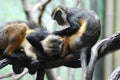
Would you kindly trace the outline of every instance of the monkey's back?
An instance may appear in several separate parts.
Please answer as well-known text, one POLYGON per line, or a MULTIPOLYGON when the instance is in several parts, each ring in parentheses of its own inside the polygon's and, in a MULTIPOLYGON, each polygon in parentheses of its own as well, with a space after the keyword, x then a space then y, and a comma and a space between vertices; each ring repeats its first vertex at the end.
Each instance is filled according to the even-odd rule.
POLYGON ((25 23, 12 23, 4 25, 1 27, 0 34, 0 48, 3 49, 7 49, 5 48, 9 46, 8 45, 17 42, 15 43, 18 43, 13 46, 19 45, 20 45, 20 44, 23 40, 24 39, 26 34, 27 26, 25 23))
POLYGON ((76 19, 74 20, 79 21, 79 19, 82 19, 87 21, 87 27, 84 33, 81 37, 81 40, 85 43, 84 46, 88 45, 92 45, 91 46, 96 43, 100 35, 101 26, 99 17, 94 11, 85 9, 80 9, 72 8, 68 11, 68 15, 71 19, 76 18, 76 19))

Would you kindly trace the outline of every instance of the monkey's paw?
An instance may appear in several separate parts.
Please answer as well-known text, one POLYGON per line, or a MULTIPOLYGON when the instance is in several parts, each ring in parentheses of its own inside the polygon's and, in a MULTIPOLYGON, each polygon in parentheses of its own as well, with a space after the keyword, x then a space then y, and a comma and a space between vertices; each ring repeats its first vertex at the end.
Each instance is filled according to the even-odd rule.
POLYGON ((29 68, 28 66, 29 72, 31 74, 35 74, 37 70, 39 65, 39 61, 36 59, 32 58, 31 61, 29 68))

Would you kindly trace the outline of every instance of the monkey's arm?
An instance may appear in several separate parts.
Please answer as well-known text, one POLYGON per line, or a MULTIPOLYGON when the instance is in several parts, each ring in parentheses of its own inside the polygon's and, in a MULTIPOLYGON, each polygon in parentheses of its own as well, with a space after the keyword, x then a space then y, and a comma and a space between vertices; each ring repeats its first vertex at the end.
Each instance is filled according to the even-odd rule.
POLYGON ((41 53, 44 53, 42 45, 39 44, 41 40, 43 40, 45 36, 41 33, 41 34, 38 32, 35 32, 28 34, 26 38, 27 38, 27 39, 33 47, 39 51, 39 49, 41 53))
POLYGON ((70 25, 71 26, 67 28, 60 31, 57 31, 53 32, 53 34, 61 36, 70 36, 76 33, 80 26, 76 21, 71 20, 70 22, 69 20, 70 25))

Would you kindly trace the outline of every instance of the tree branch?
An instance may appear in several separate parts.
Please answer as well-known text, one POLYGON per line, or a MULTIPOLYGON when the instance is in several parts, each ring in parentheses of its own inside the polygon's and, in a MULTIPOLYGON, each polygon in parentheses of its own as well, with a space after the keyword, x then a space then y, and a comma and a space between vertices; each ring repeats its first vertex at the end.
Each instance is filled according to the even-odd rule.
POLYGON ((24 75, 28 73, 28 70, 25 69, 21 74, 14 74, 11 76, 15 79, 13 80, 18 80, 24 76, 24 75))
POLYGON ((25 14, 26 14, 27 20, 33 20, 34 18, 33 17, 32 10, 32 6, 29 2, 29 0, 22 0, 22 2, 25 14))
MULTIPOLYGON (((111 38, 105 39, 104 39, 96 43, 93 47, 91 51, 91 58, 89 63, 87 67, 87 69, 86 80, 92 80, 93 73, 95 65, 98 60, 103 57, 107 54, 110 54, 108 53, 119 49, 120 49, 120 33, 118 33, 114 34, 111 38)), ((42 65, 40 67, 41 69, 48 68, 52 68, 57 67, 63 65, 67 62, 75 58, 76 55, 70 54, 65 57, 66 58, 56 60, 54 61, 47 61, 42 65)), ((10 60, 9 60, 5 58, 6 59, 4 59, 0 61, 0 69, 9 64, 10 62, 10 60)), ((38 73, 40 73, 39 71, 38 73)))
POLYGON ((8 74, 0 75, 0 79, 7 78, 7 77, 11 77, 14 73, 10 73, 8 74))
POLYGON ((109 54, 109 52, 112 52, 116 50, 120 49, 120 32, 118 33, 113 34, 111 38, 107 39, 109 40, 105 42, 101 47, 98 52, 100 52, 98 54, 98 58, 100 58, 106 55, 107 54, 109 54))
POLYGON ((118 33, 114 34, 111 38, 108 39, 104 39, 94 45, 91 51, 92 51, 91 54, 90 62, 89 63, 87 68, 86 79, 84 80, 92 80, 94 68, 96 63, 99 59, 103 57, 107 54, 110 54, 108 53, 119 49, 120 49, 120 33, 118 33))
POLYGON ((46 6, 53 0, 47 0, 42 6, 41 10, 39 12, 40 14, 38 20, 38 21, 41 26, 42 21, 42 17, 46 8, 46 6))
POLYGON ((109 75, 108 80, 118 80, 120 76, 120 67, 118 67, 118 68, 114 70, 110 76, 109 75))
POLYGON ((42 8, 43 3, 42 2, 38 2, 37 4, 33 6, 32 11, 32 13, 35 13, 38 9, 39 11, 41 6, 42 8))
MULTIPOLYGON (((104 39, 100 41, 94 45, 91 51, 91 58, 89 63, 87 67, 87 75, 86 73, 87 77, 86 76, 87 79, 85 80, 92 80, 93 73, 95 65, 98 60, 103 57, 107 54, 110 54, 107 52, 113 52, 111 51, 118 50, 120 47, 120 42, 119 44, 120 40, 120 33, 118 33, 114 34, 111 38, 105 39, 104 39)), ((42 66, 40 66, 41 69, 48 68, 52 68, 57 67, 63 65, 67 62, 73 59, 74 59, 75 55, 71 54, 70 54, 65 57, 66 58, 56 60, 54 61, 49 61, 45 62, 42 66)), ((11 62, 7 59, 2 59, 4 60, 0 61, 0 68, 2 68, 9 63, 11 62)))
POLYGON ((24 76, 24 75, 28 73, 28 70, 24 70, 21 74, 10 73, 8 74, 0 75, 0 79, 7 78, 12 76, 14 80, 18 80, 24 76))
POLYGON ((104 39, 94 45, 91 50, 91 57, 89 63, 87 67, 87 70, 85 80, 87 79, 88 80, 92 80, 94 68, 95 68, 95 65, 98 59, 98 50, 102 47, 100 46, 104 46, 102 45, 109 39, 104 39))
POLYGON ((81 0, 76 0, 75 8, 76 6, 77 8, 81 0))

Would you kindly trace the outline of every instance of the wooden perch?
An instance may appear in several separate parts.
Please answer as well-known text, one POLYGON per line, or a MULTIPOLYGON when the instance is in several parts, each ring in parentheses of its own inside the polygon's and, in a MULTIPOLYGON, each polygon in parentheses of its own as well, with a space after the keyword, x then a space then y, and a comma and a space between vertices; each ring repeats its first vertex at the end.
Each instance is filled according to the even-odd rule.
MULTIPOLYGON (((91 51, 91 58, 89 63, 87 67, 86 78, 85 80, 92 80, 94 68, 96 63, 99 59, 103 57, 107 54, 110 54, 108 53, 119 49, 120 49, 120 42, 119 44, 120 40, 120 33, 118 33, 114 34, 111 38, 105 39, 104 39, 95 44, 95 47, 94 45, 91 51)), ((72 60, 75 56, 75 55, 70 54, 68 55, 63 59, 58 60, 54 61, 49 61, 42 66, 43 67, 48 68, 52 68, 57 67, 61 65, 62 65, 68 61, 72 60)))
POLYGON ((120 49, 120 33, 117 33, 115 34, 110 38, 102 40, 94 45, 91 51, 91 58, 87 68, 86 77, 86 79, 84 80, 92 80, 94 68, 96 63, 99 59, 103 57, 107 54, 110 54, 108 53, 119 49, 120 49))
MULTIPOLYGON (((87 67, 87 71, 86 76, 87 79, 85 80, 92 80, 93 73, 95 65, 98 60, 103 57, 107 54, 110 54, 107 52, 111 52, 119 49, 120 47, 120 33, 118 33, 114 34, 111 38, 105 39, 104 39, 100 41, 94 45, 91 51, 91 58, 89 63, 87 67)), ((70 54, 65 57, 66 58, 56 60, 54 61, 47 61, 39 67, 42 69, 43 68, 52 68, 57 67, 63 65, 67 62, 71 60, 76 56, 72 54, 70 54)), ((11 62, 7 59, 4 59, 0 61, 0 68, 2 68, 11 62)))
POLYGON ((106 55, 107 54, 109 54, 109 52, 112 52, 116 50, 120 49, 120 32, 118 33, 113 34, 111 38, 107 39, 109 40, 104 43, 106 44, 102 44, 104 45, 99 49, 98 53, 99 51, 98 55, 99 53, 98 57, 99 55, 99 59, 100 58, 106 55))

